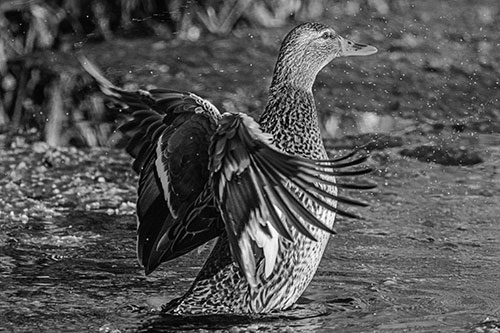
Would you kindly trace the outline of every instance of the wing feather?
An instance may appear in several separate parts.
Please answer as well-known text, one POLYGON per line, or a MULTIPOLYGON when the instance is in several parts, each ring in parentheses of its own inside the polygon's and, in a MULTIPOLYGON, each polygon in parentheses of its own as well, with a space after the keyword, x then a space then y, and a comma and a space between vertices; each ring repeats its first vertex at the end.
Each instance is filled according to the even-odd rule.
POLYGON ((149 90, 127 91, 117 87, 104 77, 94 65, 82 56, 80 61, 89 74, 94 77, 102 92, 130 111, 132 119, 120 127, 121 131, 130 138, 126 149, 134 159, 133 168, 139 175, 137 210, 138 220, 138 236, 137 247, 138 257, 147 274, 156 268, 161 262, 169 260, 188 252, 220 234, 224 230, 220 220, 220 215, 214 206, 212 193, 208 188, 209 171, 208 166, 208 148, 220 115, 219 111, 209 102, 191 93, 160 89, 149 90))
MULTIPOLYGON (((370 168, 354 169, 344 169, 360 165, 366 161, 366 156, 355 157, 353 153, 335 159, 316 161, 279 152, 271 143, 270 137, 262 132, 255 121, 243 114, 224 114, 214 135, 210 151, 211 184, 216 203, 224 221, 232 254, 251 286, 256 286, 256 271, 258 248, 262 248, 265 277, 269 276, 272 272, 279 248, 278 235, 288 240, 293 241, 289 228, 293 227, 306 237, 315 240, 314 235, 305 223, 330 233, 334 232, 310 207, 320 207, 329 211, 352 217, 356 216, 337 207, 335 203, 340 202, 352 205, 365 206, 363 202, 339 195, 334 190, 327 191, 324 186, 336 186, 334 176, 347 176, 360 175, 369 172, 370 168), (305 198, 313 205, 305 205, 305 198)), ((341 183, 344 188, 372 188, 372 185, 341 183)))

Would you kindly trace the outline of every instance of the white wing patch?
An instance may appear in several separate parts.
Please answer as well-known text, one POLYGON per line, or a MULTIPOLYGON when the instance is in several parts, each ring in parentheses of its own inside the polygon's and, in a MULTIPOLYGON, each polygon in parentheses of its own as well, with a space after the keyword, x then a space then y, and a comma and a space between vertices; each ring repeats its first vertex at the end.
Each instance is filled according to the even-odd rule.
POLYGON ((157 174, 160 180, 162 187, 165 201, 166 201, 172 215, 175 219, 177 217, 177 213, 173 210, 170 204, 170 196, 169 183, 170 183, 167 172, 166 173, 165 167, 163 163, 163 153, 162 148, 163 134, 161 134, 158 141, 156 148, 156 158, 155 163, 157 174))
POLYGON ((252 247, 252 241, 259 247, 262 248, 264 256, 264 275, 267 279, 274 270, 279 250, 279 234, 271 224, 266 221, 258 211, 251 212, 248 224, 241 234, 238 244, 241 252, 241 256, 245 265, 245 272, 247 276, 247 279, 251 287, 256 287, 257 285, 255 278, 255 262, 254 253, 252 247))
MULTIPOLYGON (((270 215, 261 192, 258 192, 258 208, 250 212, 248 224, 242 232, 238 241, 242 259, 246 266, 244 270, 248 281, 251 287, 256 287, 255 274, 256 271, 254 253, 252 247, 252 241, 263 250, 264 258, 264 274, 267 279, 270 276, 274 268, 278 254, 279 248, 279 235, 275 228, 269 223, 270 215)), ((249 169, 250 175, 254 180, 254 184, 258 184, 255 180, 256 176, 252 169, 249 169)))

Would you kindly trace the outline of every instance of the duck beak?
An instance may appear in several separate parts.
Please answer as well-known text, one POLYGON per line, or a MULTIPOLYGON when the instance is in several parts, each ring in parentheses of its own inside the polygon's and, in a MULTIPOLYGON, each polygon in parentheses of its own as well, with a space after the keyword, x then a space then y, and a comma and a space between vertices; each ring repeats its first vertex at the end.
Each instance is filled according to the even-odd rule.
POLYGON ((377 48, 369 45, 357 43, 348 39, 339 36, 340 44, 341 48, 338 56, 365 56, 373 54, 377 52, 377 48))

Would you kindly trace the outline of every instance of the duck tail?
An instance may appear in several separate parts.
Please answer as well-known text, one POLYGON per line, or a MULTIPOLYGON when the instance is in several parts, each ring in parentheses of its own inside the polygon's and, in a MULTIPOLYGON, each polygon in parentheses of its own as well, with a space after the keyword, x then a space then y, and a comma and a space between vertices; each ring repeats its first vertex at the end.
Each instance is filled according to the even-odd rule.
POLYGON ((111 97, 120 98, 120 93, 119 93, 121 89, 112 84, 109 80, 105 78, 97 67, 97 66, 92 63, 88 58, 81 54, 77 56, 80 63, 85 70, 97 83, 101 91, 106 95, 111 97))
POLYGON ((108 97, 109 97, 115 102, 119 104, 122 110, 126 110, 131 113, 138 110, 149 109, 154 102, 154 100, 149 92, 143 90, 129 91, 123 89, 116 86, 103 75, 97 66, 92 63, 88 58, 81 54, 78 57, 79 62, 87 73, 93 78, 101 92, 108 97))

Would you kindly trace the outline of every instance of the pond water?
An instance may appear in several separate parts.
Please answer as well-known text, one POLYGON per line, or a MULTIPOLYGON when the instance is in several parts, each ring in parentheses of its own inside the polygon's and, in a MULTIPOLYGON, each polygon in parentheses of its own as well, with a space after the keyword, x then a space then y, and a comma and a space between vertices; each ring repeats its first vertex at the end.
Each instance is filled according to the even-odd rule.
MULTIPOLYGON (((188 288, 210 250, 211 244, 164 265, 146 278, 135 257, 135 204, 136 178, 130 167, 130 159, 123 151, 111 149, 50 149, 42 143, 0 135, 0 332, 200 332, 213 331, 424 332, 500 332, 500 166, 499 57, 496 46, 500 42, 497 23, 481 20, 482 12, 500 13, 499 1, 488 0, 477 2, 474 1, 411 2, 411 9, 398 12, 393 17, 353 15, 339 12, 334 22, 346 36, 375 44, 381 51, 372 57, 337 61, 320 73, 314 90, 326 143, 334 151, 367 145, 372 154, 368 162, 376 171, 368 177, 379 186, 376 190, 356 195, 372 205, 356 211, 363 219, 338 219, 336 236, 331 239, 317 273, 295 310, 259 317, 236 316, 175 318, 162 316, 156 311, 164 302, 178 296, 188 288)), ((113 81, 132 86, 153 86, 189 90, 210 98, 218 106, 255 115, 262 111, 279 42, 290 26, 273 30, 251 30, 228 37, 208 37, 195 42, 167 41, 157 39, 125 40, 118 38, 106 43, 84 45, 83 52, 96 62, 113 81)), ((61 69, 78 66, 73 54, 48 52, 48 63, 61 69)))
MULTIPOLYGON (((422 162, 401 155, 399 147, 373 151, 369 162, 377 171, 369 177, 380 186, 374 191, 359 195, 372 206, 357 212, 364 217, 360 220, 338 219, 337 234, 330 242, 315 278, 294 310, 262 317, 243 316, 178 318, 161 316, 155 310, 165 301, 182 294, 189 286, 210 249, 209 245, 162 266, 156 272, 145 278, 135 258, 135 177, 129 169, 130 158, 121 151, 109 149, 79 150, 73 148, 49 149, 42 143, 27 144, 20 138, 10 150, 2 153, 1 173, 6 176, 1 179, 0 246, 0 327, 7 331, 85 331, 118 332, 177 331, 196 332, 210 330, 235 331, 266 331, 278 329, 289 331, 395 332, 406 331, 431 332, 456 332, 498 328, 500 312, 500 261, 499 226, 500 175, 499 170, 500 148, 483 144, 489 140, 469 140, 468 149, 479 153, 485 160, 476 166, 450 166, 422 162)), ((464 131, 455 142, 462 142, 472 136, 464 131)))
POLYGON ((323 121, 324 129, 323 135, 325 139, 333 138, 338 139, 350 135, 357 135, 371 133, 377 133, 384 134, 391 133, 393 136, 404 131, 408 131, 416 127, 415 121, 400 118, 390 115, 380 115, 374 112, 366 112, 352 111, 350 112, 335 112, 334 114, 330 115, 323 121))

